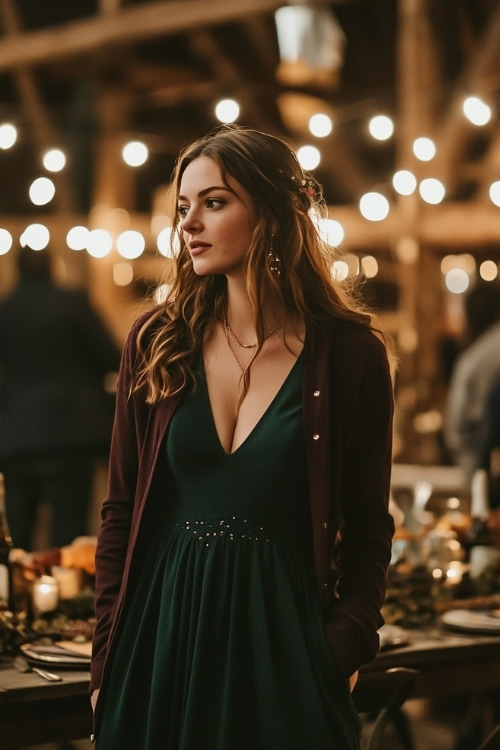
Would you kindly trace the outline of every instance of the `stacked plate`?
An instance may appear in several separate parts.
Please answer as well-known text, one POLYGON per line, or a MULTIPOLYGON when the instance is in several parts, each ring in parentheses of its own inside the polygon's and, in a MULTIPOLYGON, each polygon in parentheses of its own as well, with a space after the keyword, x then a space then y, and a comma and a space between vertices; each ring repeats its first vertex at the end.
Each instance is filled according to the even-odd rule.
POLYGON ((26 659, 33 665, 42 666, 51 666, 60 668, 83 669, 89 669, 91 657, 91 646, 90 642, 78 643, 70 641, 62 641, 49 645, 43 645, 25 644, 21 646, 21 650, 26 659))
POLYGON ((500 634, 500 610, 475 611, 463 609, 455 609, 444 613, 441 618, 443 623, 450 628, 466 632, 487 633, 495 633, 500 634))

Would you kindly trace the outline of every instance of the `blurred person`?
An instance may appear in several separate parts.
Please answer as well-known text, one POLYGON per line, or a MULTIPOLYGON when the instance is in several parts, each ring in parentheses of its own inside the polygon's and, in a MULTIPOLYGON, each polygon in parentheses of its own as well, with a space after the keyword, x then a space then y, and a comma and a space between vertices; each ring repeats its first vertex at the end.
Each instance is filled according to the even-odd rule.
POLYGON ((496 377, 486 399, 479 436, 477 455, 477 468, 488 470, 489 478, 489 495, 490 507, 495 510, 500 510, 500 371, 496 377))
POLYGON ((466 326, 463 349, 456 359, 452 372, 445 407, 443 434, 446 447, 453 462, 463 470, 465 486, 469 487, 476 464, 481 421, 483 417, 487 395, 500 368, 500 286, 491 283, 479 282, 470 291, 465 301, 466 326))
POLYGON ((86 534, 96 461, 108 456, 112 421, 113 397, 105 392, 104 376, 118 370, 121 351, 103 322, 92 307, 85 293, 60 287, 53 280, 50 250, 35 251, 27 247, 19 250, 17 260, 19 279, 17 286, 0 303, 0 469, 5 473, 7 513, 14 545, 30 551, 32 547, 38 509, 42 503, 51 507, 48 545, 58 547, 68 544, 77 536, 86 534))
POLYGON ((331 275, 332 250, 321 241, 314 216, 325 209, 318 183, 301 169, 294 151, 282 139, 244 128, 224 127, 189 146, 180 155, 172 185, 178 203, 172 242, 179 241, 175 278, 167 301, 138 319, 128 337, 122 361, 110 458, 108 495, 103 504, 96 558, 96 617, 91 682, 97 750, 323 750, 329 748, 359 750, 360 722, 350 696, 359 667, 376 656, 394 523, 388 509, 391 460, 393 395, 387 345, 368 314, 331 275))

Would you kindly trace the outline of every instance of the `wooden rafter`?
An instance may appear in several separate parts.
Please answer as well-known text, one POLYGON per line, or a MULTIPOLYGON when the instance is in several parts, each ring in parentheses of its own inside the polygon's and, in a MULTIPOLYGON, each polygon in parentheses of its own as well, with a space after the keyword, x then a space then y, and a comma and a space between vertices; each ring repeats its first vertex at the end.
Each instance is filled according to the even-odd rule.
MULTIPOLYGON (((48 110, 43 101, 38 89, 35 77, 31 69, 26 63, 18 66, 13 72, 16 87, 27 117, 32 127, 33 138, 41 152, 53 147, 58 141, 48 110)), ((0 16, 5 33, 4 39, 8 40, 17 38, 21 32, 21 26, 14 0, 0 0, 0 16)), ((59 211, 66 212, 74 210, 74 198, 72 189, 64 173, 54 174, 53 179, 57 188, 56 192, 55 203, 59 211)))
MULTIPOLYGON (((235 21, 255 15, 272 12, 283 4, 283 0, 217 0, 209 3, 205 0, 159 0, 138 5, 125 7, 112 11, 99 13, 89 18, 31 32, 21 32, 0 42, 0 71, 10 70, 23 65, 43 65, 54 61, 92 53, 98 50, 151 38, 157 38, 217 24, 235 21)), ((351 0, 335 0, 339 3, 351 0)), ((322 3, 327 0, 315 0, 322 3)))
MULTIPOLYGON (((461 163, 468 143, 475 129, 464 117, 462 107, 464 97, 468 94, 474 94, 487 98, 500 90, 500 4, 493 14, 483 37, 470 60, 456 88, 456 92, 440 125, 437 136, 437 155, 436 164, 440 177, 451 191, 459 175, 456 170, 456 165, 461 163)), ((483 173, 487 176, 489 171, 487 167, 483 173)), ((494 154, 496 149, 491 149, 490 154, 494 154)))

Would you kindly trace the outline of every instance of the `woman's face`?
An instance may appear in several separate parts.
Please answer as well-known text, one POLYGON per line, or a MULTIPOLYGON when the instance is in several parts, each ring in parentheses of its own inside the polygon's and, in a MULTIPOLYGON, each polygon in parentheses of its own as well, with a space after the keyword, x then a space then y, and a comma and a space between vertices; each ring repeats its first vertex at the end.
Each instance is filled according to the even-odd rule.
POLYGON ((243 187, 228 175, 224 182, 218 164, 211 158, 200 156, 189 164, 182 175, 177 204, 184 241, 189 250, 195 273, 199 275, 223 274, 229 276, 242 274, 243 264, 251 242, 253 219, 252 203, 250 197, 243 187))

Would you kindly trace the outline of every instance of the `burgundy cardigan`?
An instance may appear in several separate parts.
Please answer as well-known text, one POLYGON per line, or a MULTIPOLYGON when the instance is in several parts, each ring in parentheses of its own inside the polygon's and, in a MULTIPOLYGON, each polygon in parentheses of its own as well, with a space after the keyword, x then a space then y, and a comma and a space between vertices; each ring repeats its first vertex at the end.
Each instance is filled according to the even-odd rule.
MULTIPOLYGON (((394 527, 388 508, 390 482, 393 402, 392 387, 385 347, 371 332, 358 324, 334 320, 328 327, 307 329, 303 386, 303 421, 305 430, 314 549, 314 563, 326 634, 342 673, 347 677, 375 656, 378 648, 378 629, 383 623, 380 611, 383 602, 394 527)), ((156 463, 169 422, 181 397, 167 399, 153 407, 146 404, 143 393, 128 394, 137 356, 136 335, 149 312, 135 321, 124 348, 118 386, 116 415, 110 456, 108 494, 102 506, 102 523, 98 538, 96 558, 96 623, 91 674, 91 691, 100 686, 106 657, 117 629, 131 573, 141 562, 133 557, 145 504, 156 487, 161 487, 162 497, 168 500, 168 490, 161 478, 161 462, 156 463)))

